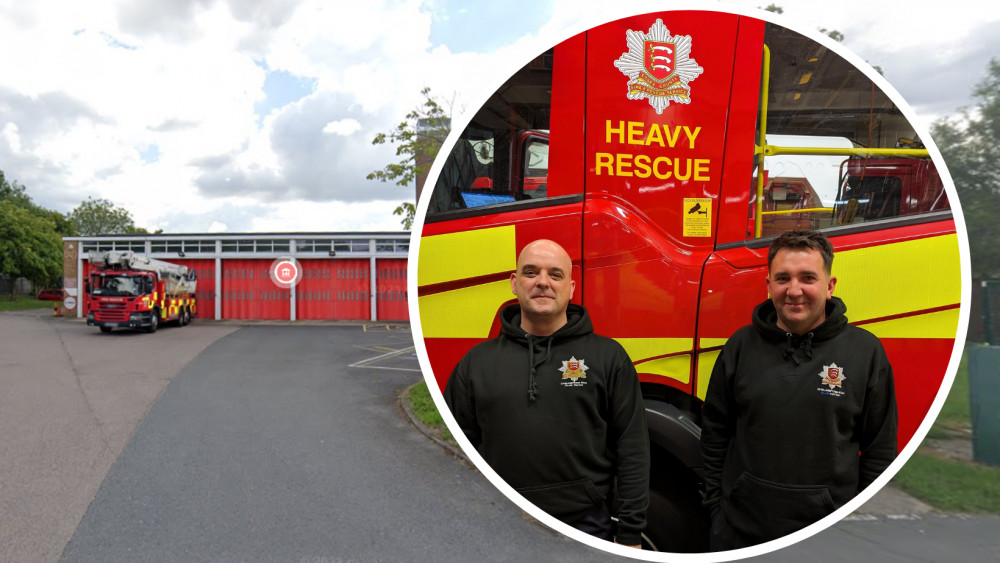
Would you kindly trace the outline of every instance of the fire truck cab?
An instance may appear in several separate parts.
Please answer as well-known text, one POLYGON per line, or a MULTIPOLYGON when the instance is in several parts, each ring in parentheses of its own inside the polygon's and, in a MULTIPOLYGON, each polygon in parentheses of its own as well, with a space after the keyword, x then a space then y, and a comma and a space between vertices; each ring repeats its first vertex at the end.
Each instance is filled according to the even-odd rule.
POLYGON ((556 240, 572 255, 576 302, 587 307, 597 333, 621 342, 635 364, 643 389, 653 460, 647 543, 658 550, 705 551, 705 519, 700 506, 700 413, 714 362, 727 338, 749 321, 754 306, 766 299, 767 250, 775 235, 792 228, 821 229, 835 245, 836 294, 846 302, 848 320, 880 337, 898 378, 899 447, 908 444, 935 398, 956 346, 961 297, 961 270, 958 235, 943 182, 902 109, 878 83, 826 45, 769 21, 721 12, 681 11, 642 15, 611 22, 565 40, 520 69, 484 103, 447 155, 426 206, 419 250, 418 302, 423 344, 439 387, 443 389, 457 361, 474 345, 499 333, 498 310, 514 302, 508 283, 521 248, 538 237, 556 240))

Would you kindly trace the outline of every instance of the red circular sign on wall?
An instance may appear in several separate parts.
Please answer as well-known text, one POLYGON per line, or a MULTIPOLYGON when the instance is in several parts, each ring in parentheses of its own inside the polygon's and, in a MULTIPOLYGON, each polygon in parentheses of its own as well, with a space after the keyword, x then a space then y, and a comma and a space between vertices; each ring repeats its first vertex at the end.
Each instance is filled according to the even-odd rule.
POLYGON ((301 280, 302 274, 302 270, 298 261, 291 257, 281 257, 272 262, 269 272, 271 281, 279 287, 286 289, 294 287, 301 280))

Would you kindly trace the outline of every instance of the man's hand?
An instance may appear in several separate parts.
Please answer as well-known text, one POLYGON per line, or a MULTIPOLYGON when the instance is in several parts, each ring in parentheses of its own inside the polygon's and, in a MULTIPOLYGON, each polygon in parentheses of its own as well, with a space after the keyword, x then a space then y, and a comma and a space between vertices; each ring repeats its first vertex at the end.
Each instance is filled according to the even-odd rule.
POLYGON ((625 547, 629 547, 642 550, 641 545, 642 544, 631 545, 623 544, 616 542, 614 542, 618 545, 624 545, 625 547))

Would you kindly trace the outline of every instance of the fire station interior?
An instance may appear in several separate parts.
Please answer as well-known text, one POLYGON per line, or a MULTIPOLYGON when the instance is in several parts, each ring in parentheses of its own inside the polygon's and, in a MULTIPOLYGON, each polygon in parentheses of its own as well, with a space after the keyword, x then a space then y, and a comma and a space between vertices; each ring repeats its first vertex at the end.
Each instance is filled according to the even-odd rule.
MULTIPOLYGON (((841 147, 868 148, 924 148, 911 125, 896 105, 873 81, 851 63, 810 38, 769 22, 765 29, 765 42, 770 52, 770 65, 767 122, 768 143, 777 145, 772 136, 801 136, 840 140, 841 147)), ((519 183, 509 181, 523 163, 511 163, 511 146, 516 146, 517 136, 525 131, 549 129, 553 53, 551 49, 530 62, 503 84, 477 113, 446 161, 429 206, 429 221, 438 213, 469 208, 462 194, 474 191, 494 196, 476 205, 510 202, 528 198, 519 183)), ((839 169, 827 188, 808 184, 816 178, 772 178, 768 183, 766 201, 771 209, 834 207, 828 218, 806 217, 780 218, 770 222, 772 232, 792 228, 820 228, 831 225, 884 219, 911 213, 904 205, 906 182, 922 182, 909 197, 923 200, 913 211, 925 212, 950 208, 932 163, 926 158, 921 168, 913 166, 915 159, 898 160, 888 167, 887 160, 871 158, 859 169, 857 159, 839 158, 822 164, 839 169), (844 208, 851 199, 863 202, 850 213, 844 208), (862 171, 851 176, 848 170, 862 171)), ((764 168, 797 167, 792 158, 778 163, 769 156, 764 168)))

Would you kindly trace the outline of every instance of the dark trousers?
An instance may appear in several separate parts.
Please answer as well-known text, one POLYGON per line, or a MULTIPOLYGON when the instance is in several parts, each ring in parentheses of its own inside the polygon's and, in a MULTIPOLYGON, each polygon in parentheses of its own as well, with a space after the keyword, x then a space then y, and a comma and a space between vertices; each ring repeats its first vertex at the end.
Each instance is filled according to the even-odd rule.
POLYGON ((579 530, 609 542, 614 540, 614 524, 609 511, 603 502, 601 503, 589 513, 583 517, 573 522, 568 522, 569 525, 579 530))

